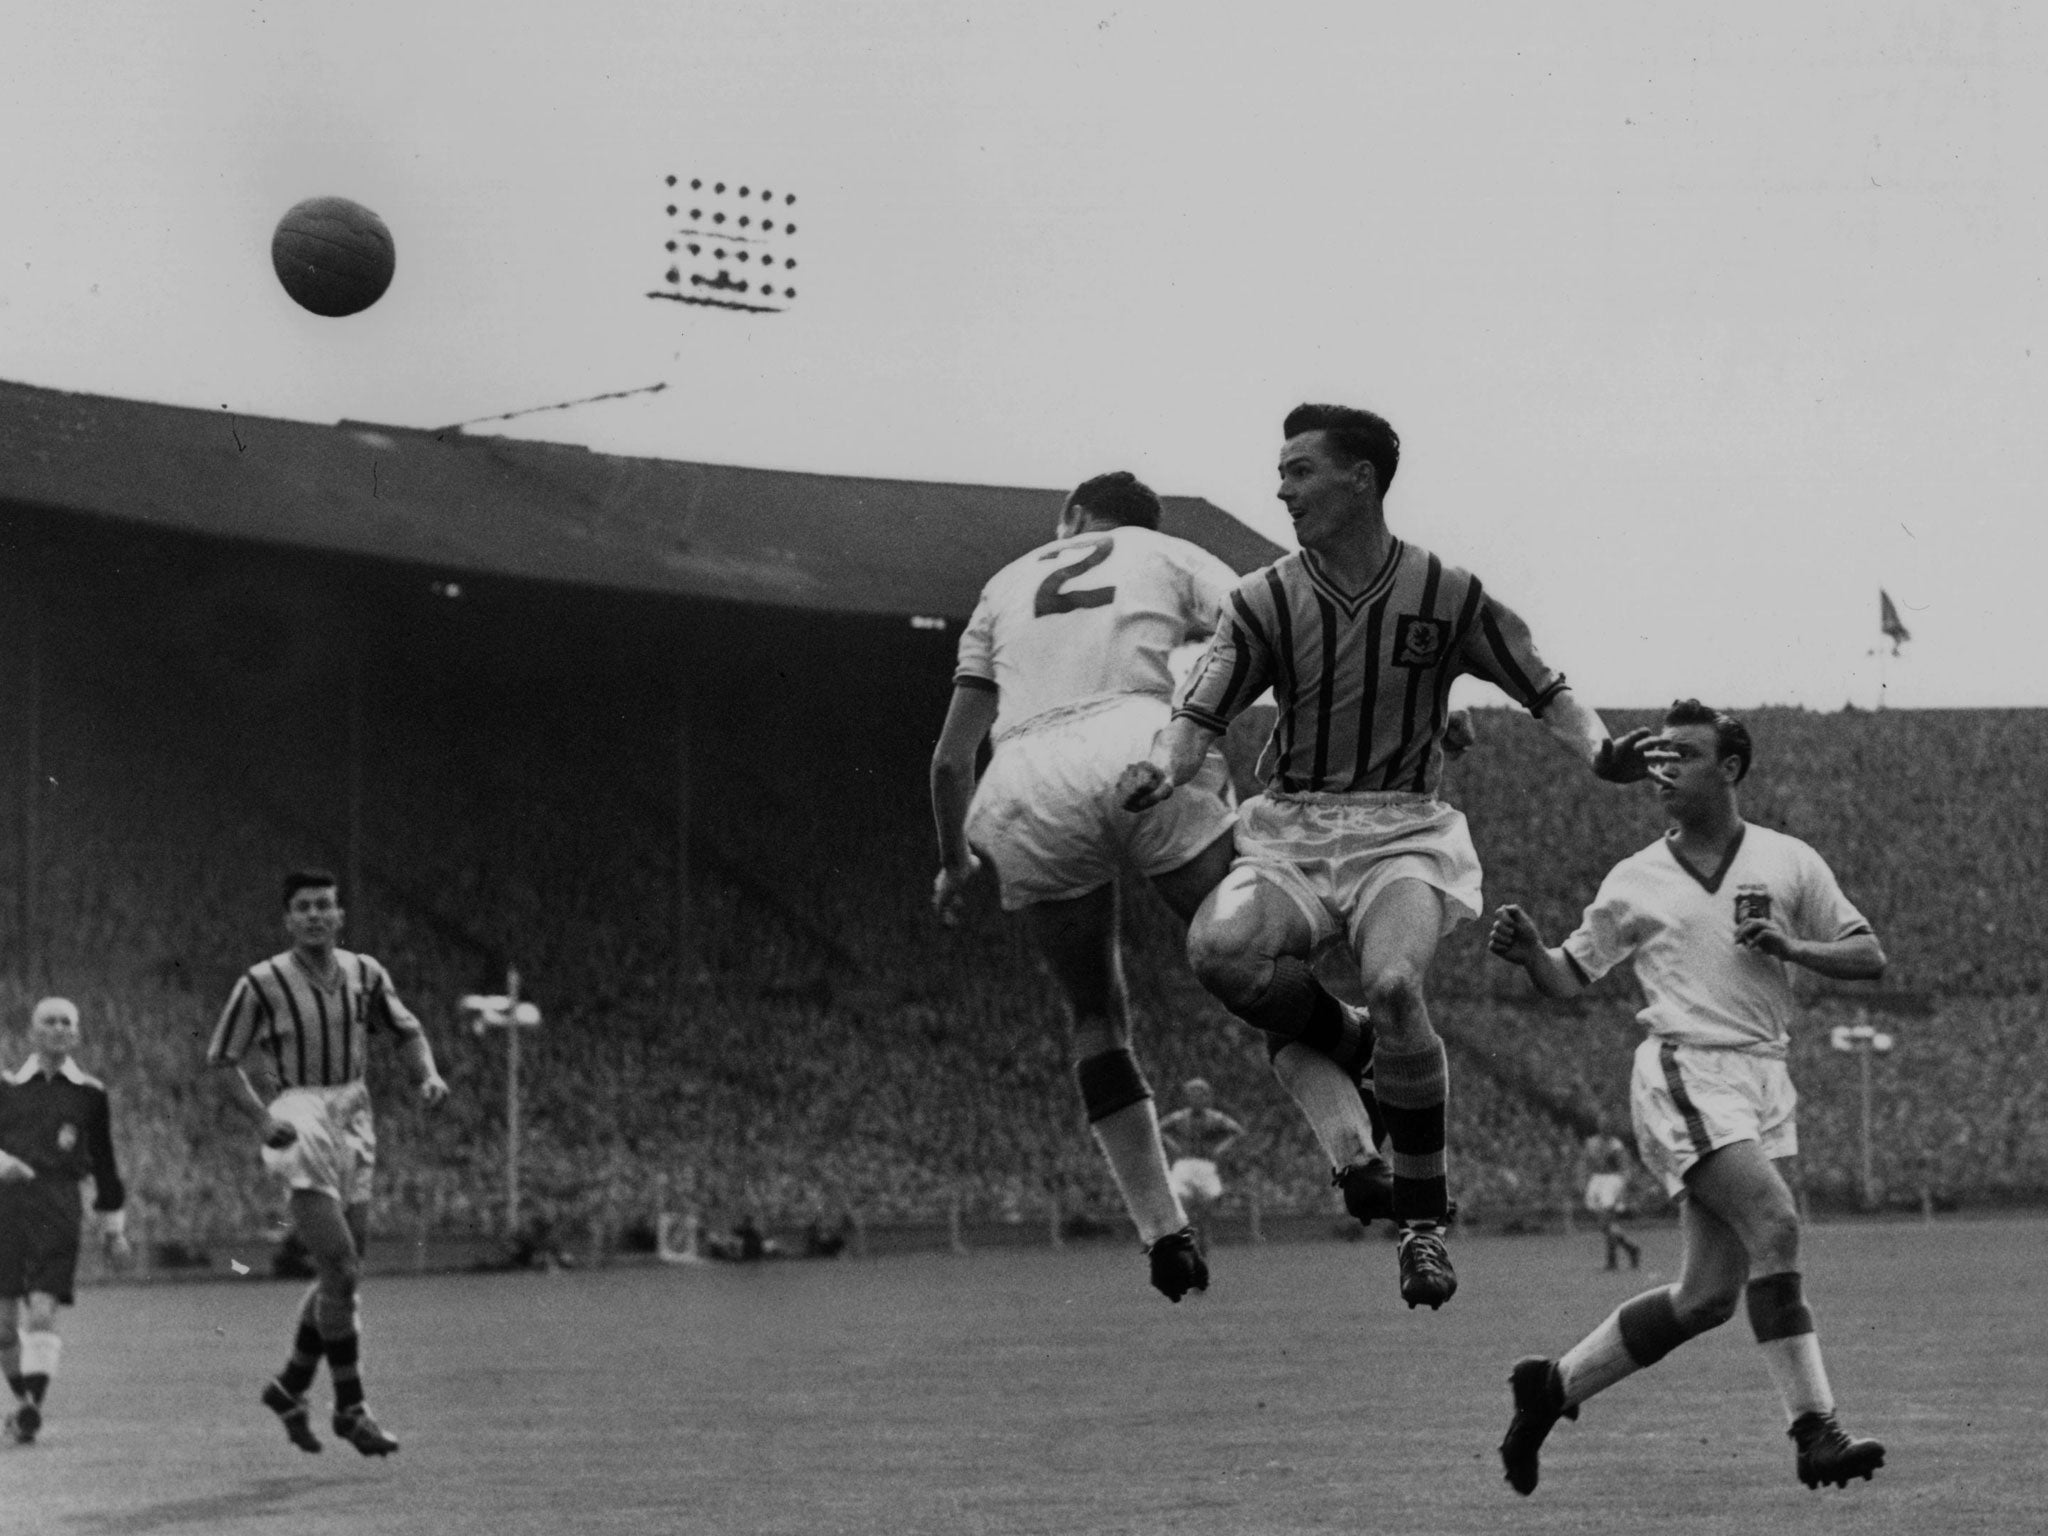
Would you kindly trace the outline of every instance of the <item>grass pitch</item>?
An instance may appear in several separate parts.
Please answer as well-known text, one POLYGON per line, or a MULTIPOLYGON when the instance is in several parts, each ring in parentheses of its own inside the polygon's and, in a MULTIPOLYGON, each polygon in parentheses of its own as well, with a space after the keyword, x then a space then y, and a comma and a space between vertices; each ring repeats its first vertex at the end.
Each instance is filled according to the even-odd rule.
POLYGON ((1806 1268, 1845 1424, 1888 1443, 1888 1467, 1846 1491, 1802 1489, 1762 1362, 1740 1319, 1596 1401, 1551 1437, 1540 1490, 1526 1501, 1504 1487, 1494 1449, 1507 1420, 1505 1369, 1521 1352, 1556 1352, 1676 1260, 1676 1232, 1649 1229, 1642 1274, 1599 1269, 1599 1238, 1463 1236, 1452 1245, 1463 1289, 1442 1313, 1410 1312, 1397 1302, 1391 1243, 1290 1243, 1216 1250, 1212 1291, 1175 1308, 1150 1291, 1134 1247, 1112 1244, 827 1262, 508 1275, 376 1277, 366 1289, 366 1375, 374 1408, 405 1449, 380 1463, 331 1442, 319 1458, 295 1452, 254 1398, 280 1358, 297 1287, 265 1281, 111 1286, 81 1293, 41 1444, 0 1447, 0 1532, 102 1536, 171 1532, 356 1533, 1067 1533, 1518 1532, 1522 1533, 2046 1532, 2040 1463, 2048 1441, 2048 1221, 1827 1225, 1809 1230, 1806 1268))

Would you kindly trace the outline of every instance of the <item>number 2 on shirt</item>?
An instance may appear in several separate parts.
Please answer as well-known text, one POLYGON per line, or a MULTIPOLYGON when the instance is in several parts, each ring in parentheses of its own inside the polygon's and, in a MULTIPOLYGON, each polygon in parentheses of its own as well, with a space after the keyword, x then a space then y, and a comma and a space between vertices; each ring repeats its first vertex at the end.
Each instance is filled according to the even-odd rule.
MULTIPOLYGON (((1034 603, 1034 618, 1108 605, 1114 600, 1116 588, 1112 586, 1071 593, 1064 590, 1070 582, 1108 559, 1114 548, 1113 536, 1105 536, 1090 541, 1088 554, 1078 562, 1056 569, 1038 587, 1034 603)), ((1065 551, 1055 551, 1048 554, 1047 558, 1065 551)))

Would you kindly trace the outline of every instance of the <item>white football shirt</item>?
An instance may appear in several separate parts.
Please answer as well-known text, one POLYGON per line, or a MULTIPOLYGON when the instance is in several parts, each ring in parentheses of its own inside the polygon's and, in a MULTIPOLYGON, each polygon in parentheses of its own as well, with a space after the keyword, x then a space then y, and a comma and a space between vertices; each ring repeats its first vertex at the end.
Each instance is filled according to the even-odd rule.
POLYGON ((1803 841, 1767 828, 1745 824, 1732 854, 1718 873, 1696 871, 1680 859, 1666 838, 1626 858, 1609 873, 1578 928, 1563 944, 1567 959, 1591 982, 1625 959, 1631 960, 1647 1004, 1636 1016, 1654 1034, 1687 1045, 1732 1049, 1783 1059, 1796 1007, 1789 964, 1733 942, 1737 923, 1750 916, 1773 916, 1797 939, 1828 942, 1873 930, 1845 897, 1825 861, 1803 841))
POLYGON ((1185 540, 1140 527, 1129 526, 1056 540, 1010 563, 987 582, 959 644, 956 686, 993 687, 1000 697, 993 735, 998 739, 1037 715, 1102 699, 1136 694, 1171 699, 1175 685, 1169 659, 1175 648, 1213 632, 1218 612, 1239 578, 1224 561, 1185 540))

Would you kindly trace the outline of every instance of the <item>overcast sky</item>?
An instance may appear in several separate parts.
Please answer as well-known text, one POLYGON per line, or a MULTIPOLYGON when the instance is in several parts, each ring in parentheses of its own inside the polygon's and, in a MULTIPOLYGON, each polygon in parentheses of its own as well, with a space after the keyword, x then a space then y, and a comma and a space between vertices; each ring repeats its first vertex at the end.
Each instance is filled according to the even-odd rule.
POLYGON ((1394 529, 1473 569, 1531 621, 1546 655, 1595 703, 1875 704, 1882 675, 1892 706, 2048 704, 2041 648, 2048 407, 2048 26, 2017 3, 1633 5, 1132 5, 228 4, 9 6, 0 25, 0 376, 40 385, 322 421, 351 417, 428 427, 665 380, 667 391, 486 428, 570 439, 610 452, 857 474, 1061 487, 1112 466, 1216 503, 1286 543, 1272 482, 1281 415, 1304 397, 1370 405, 1394 420, 1406 454, 1388 506, 1394 529), (775 190, 800 268, 785 312, 754 316, 662 302, 669 175, 775 190), (368 314, 326 321, 294 309, 269 270, 269 233, 289 204, 336 193, 376 208, 396 235, 398 278, 368 314), (1914 637, 1896 660, 1877 656, 1878 589, 1889 589, 1914 637))

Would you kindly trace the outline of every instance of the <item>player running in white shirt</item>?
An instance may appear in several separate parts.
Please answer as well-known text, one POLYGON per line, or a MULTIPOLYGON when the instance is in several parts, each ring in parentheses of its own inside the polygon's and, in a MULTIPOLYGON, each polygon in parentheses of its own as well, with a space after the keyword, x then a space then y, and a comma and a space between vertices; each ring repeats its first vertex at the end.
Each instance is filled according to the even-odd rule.
POLYGON ((1514 1417, 1500 1449, 1508 1482, 1525 1496, 1538 1485, 1540 1444, 1559 1417, 1577 1418, 1578 1404, 1731 1318, 1742 1301, 1791 1423, 1798 1477, 1810 1488, 1868 1477, 1885 1461, 1883 1445, 1841 1431, 1799 1272, 1800 1223, 1793 1196, 1773 1161, 1796 1154, 1795 1095, 1784 1064, 1794 1012, 1793 965, 1840 980, 1875 980, 1886 966, 1880 942, 1815 850, 1794 838, 1742 821, 1737 787, 1752 761, 1751 737, 1738 720, 1688 699, 1669 710, 1651 769, 1672 825, 1665 837, 1614 867, 1573 935, 1551 949, 1526 911, 1500 907, 1489 940, 1494 953, 1526 970, 1541 993, 1558 998, 1573 996, 1627 958, 1647 999, 1638 1016, 1650 1032, 1636 1053, 1630 1097, 1640 1156, 1682 1204, 1683 1261, 1679 1281, 1630 1299, 1559 1360, 1528 1356, 1511 1370, 1514 1417))
POLYGON ((1118 936, 1117 870, 1135 867, 1185 920, 1228 871, 1233 851, 1225 765, 1212 753, 1186 794, 1162 815, 1134 816, 1117 803, 1116 780, 1169 717, 1174 685, 1167 658, 1175 648, 1208 635, 1237 576, 1224 562, 1187 541, 1159 534, 1160 500, 1136 477, 1119 471, 1085 481, 1067 498, 1054 541, 1012 562, 989 581, 961 641, 955 690, 932 764, 931 788, 941 861, 933 902, 949 921, 983 857, 994 865, 1004 910, 1022 912, 1068 1006, 1079 1088, 1091 1126, 1151 1260, 1152 1283, 1172 1300, 1207 1286, 1207 1269, 1182 1205, 1169 1184, 1152 1093, 1133 1055, 1118 936), (975 756, 992 730, 994 752, 977 788, 975 756))
POLYGON ((1185 1104, 1160 1120, 1161 1136, 1175 1156, 1168 1170, 1173 1192, 1185 1203, 1212 1206, 1220 1201, 1224 1192, 1218 1165, 1222 1157, 1244 1134, 1244 1126, 1215 1106, 1213 1087, 1204 1079, 1191 1078, 1181 1087, 1185 1104))

